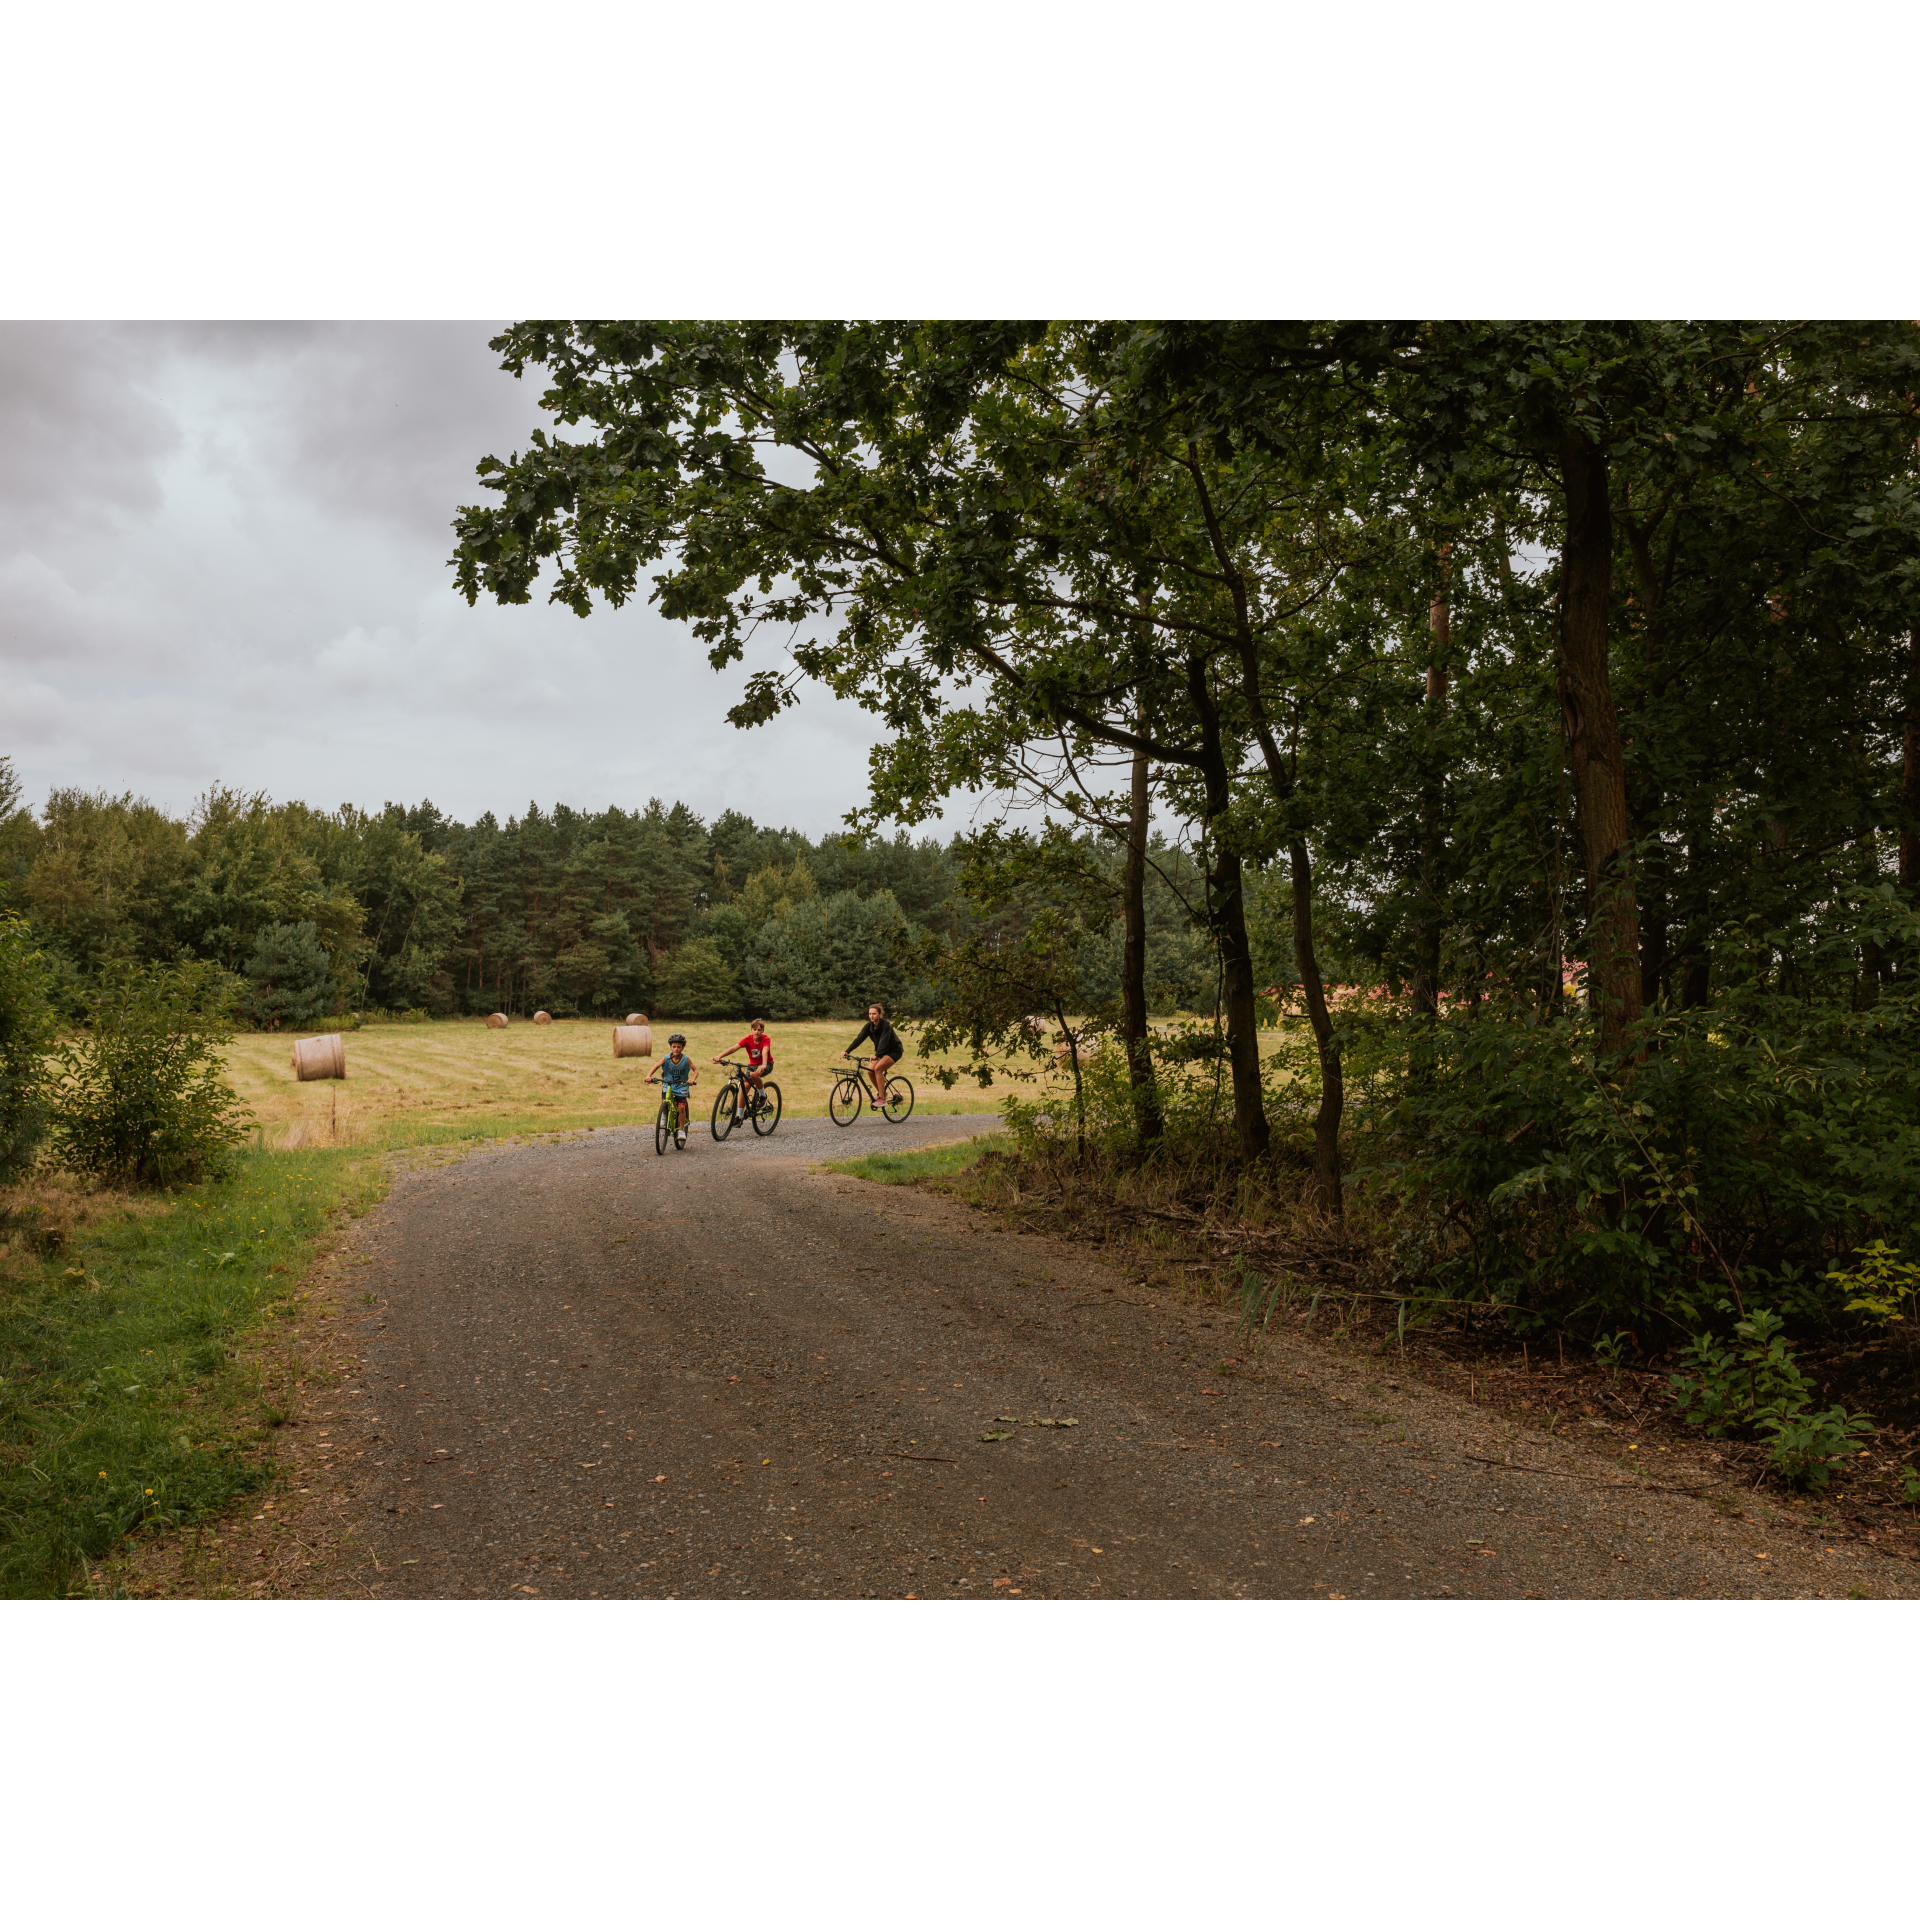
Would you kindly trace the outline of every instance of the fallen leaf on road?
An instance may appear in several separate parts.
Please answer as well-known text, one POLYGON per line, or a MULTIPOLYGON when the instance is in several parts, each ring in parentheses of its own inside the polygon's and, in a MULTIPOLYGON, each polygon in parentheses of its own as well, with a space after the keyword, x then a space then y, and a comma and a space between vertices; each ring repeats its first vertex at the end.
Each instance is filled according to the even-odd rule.
POLYGON ((1007 1431, 983 1431, 976 1437, 983 1442, 989 1442, 1000 1441, 1013 1436, 1007 1431))
POLYGON ((655 1483, 665 1482, 667 1476, 663 1474, 659 1474, 653 1477, 655 1483))
POLYGON ((1303 1516, 1300 1525, 1315 1524, 1315 1516, 1303 1516))

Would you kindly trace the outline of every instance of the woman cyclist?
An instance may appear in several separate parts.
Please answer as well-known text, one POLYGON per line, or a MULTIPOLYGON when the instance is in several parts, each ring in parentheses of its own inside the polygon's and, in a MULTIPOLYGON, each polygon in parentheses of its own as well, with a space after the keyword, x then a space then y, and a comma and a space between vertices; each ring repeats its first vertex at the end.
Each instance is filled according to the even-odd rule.
POLYGON ((876 1108, 884 1111, 886 1070, 902 1058, 903 1048, 900 1039, 887 1017, 883 1003, 876 1002, 869 1005, 867 1022, 843 1053, 843 1060, 855 1049, 871 1038, 876 1053, 868 1070, 873 1084, 876 1108))

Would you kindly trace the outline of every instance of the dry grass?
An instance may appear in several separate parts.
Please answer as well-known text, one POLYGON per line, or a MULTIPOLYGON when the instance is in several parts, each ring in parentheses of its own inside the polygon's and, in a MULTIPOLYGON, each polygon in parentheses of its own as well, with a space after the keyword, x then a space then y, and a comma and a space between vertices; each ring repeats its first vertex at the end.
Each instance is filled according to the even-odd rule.
MULTIPOLYGON (((249 1107, 265 1147, 407 1147, 557 1130, 651 1122, 659 1088, 645 1085, 648 1074, 665 1052, 665 1028, 657 1025, 652 1059, 614 1059, 610 1022, 566 1020, 542 1028, 521 1020, 495 1031, 478 1018, 363 1029, 346 1035, 348 1080, 301 1083, 294 1080, 289 1036, 241 1035, 228 1048, 229 1079, 249 1107)), ((832 1070, 859 1023, 817 1022, 773 1025, 775 1068, 788 1115, 824 1115, 832 1070)), ((1003 1081, 984 1091, 968 1078, 949 1092, 933 1078, 910 1035, 904 1069, 916 1087, 919 1113, 996 1112, 1007 1091, 1034 1092, 1034 1082, 1003 1081)), ((713 1056, 742 1037, 741 1023, 683 1023, 700 1076, 694 1105, 703 1114, 727 1069, 711 1066, 713 1056)))
POLYGON ((65 1253, 90 1231, 115 1222, 169 1213, 173 1203, 162 1197, 127 1192, 72 1173, 45 1171, 0 1195, 0 1287, 40 1275, 45 1260, 65 1253))

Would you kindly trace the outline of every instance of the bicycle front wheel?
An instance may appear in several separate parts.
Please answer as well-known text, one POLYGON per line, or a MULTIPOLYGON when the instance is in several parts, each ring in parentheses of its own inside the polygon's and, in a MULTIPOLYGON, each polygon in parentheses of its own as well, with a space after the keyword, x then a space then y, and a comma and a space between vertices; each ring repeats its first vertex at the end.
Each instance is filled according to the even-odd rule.
POLYGON ((771 1134, 778 1125, 782 1106, 781 1093, 777 1084, 767 1081, 760 1090, 760 1098, 751 1111, 751 1123, 756 1134, 763 1137, 771 1134))
POLYGON ((739 1116, 734 1087, 730 1084, 722 1087, 716 1096, 711 1119, 711 1131, 716 1142, 723 1142, 738 1124, 739 1116))
POLYGON ((914 1088, 910 1081, 889 1074, 886 1085, 886 1098, 883 1110, 884 1116, 889 1122, 898 1123, 910 1115, 914 1102, 914 1088))
POLYGON ((836 1083, 829 1097, 829 1116, 838 1126, 848 1126, 857 1116, 860 1108, 861 1098, 859 1083, 851 1078, 841 1078, 836 1083))
POLYGON ((656 1154, 664 1155, 669 1134, 672 1130, 671 1107, 664 1101, 659 1110, 656 1121, 656 1154))

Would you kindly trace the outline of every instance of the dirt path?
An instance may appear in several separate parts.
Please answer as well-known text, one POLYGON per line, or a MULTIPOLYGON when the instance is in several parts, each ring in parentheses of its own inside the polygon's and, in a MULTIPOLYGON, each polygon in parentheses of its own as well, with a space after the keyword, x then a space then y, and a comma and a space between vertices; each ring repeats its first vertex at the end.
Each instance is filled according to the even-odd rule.
POLYGON ((388 1202, 359 1226, 335 1297, 352 1301, 351 1365, 288 1442, 295 1475, 280 1517, 339 1546, 314 1590, 390 1597, 1715 1596, 1920 1593, 1905 1563, 1765 1516, 1701 1482, 1666 1491, 1595 1455, 1360 1362, 1282 1338, 1229 1378, 1214 1369, 1235 1347, 1231 1323, 1060 1244, 1008 1232, 956 1202, 815 1170, 821 1158, 932 1143, 989 1125, 972 1116, 852 1127, 789 1118, 772 1141, 695 1139, 685 1154, 656 1159, 649 1133, 610 1130, 400 1177, 388 1202))

